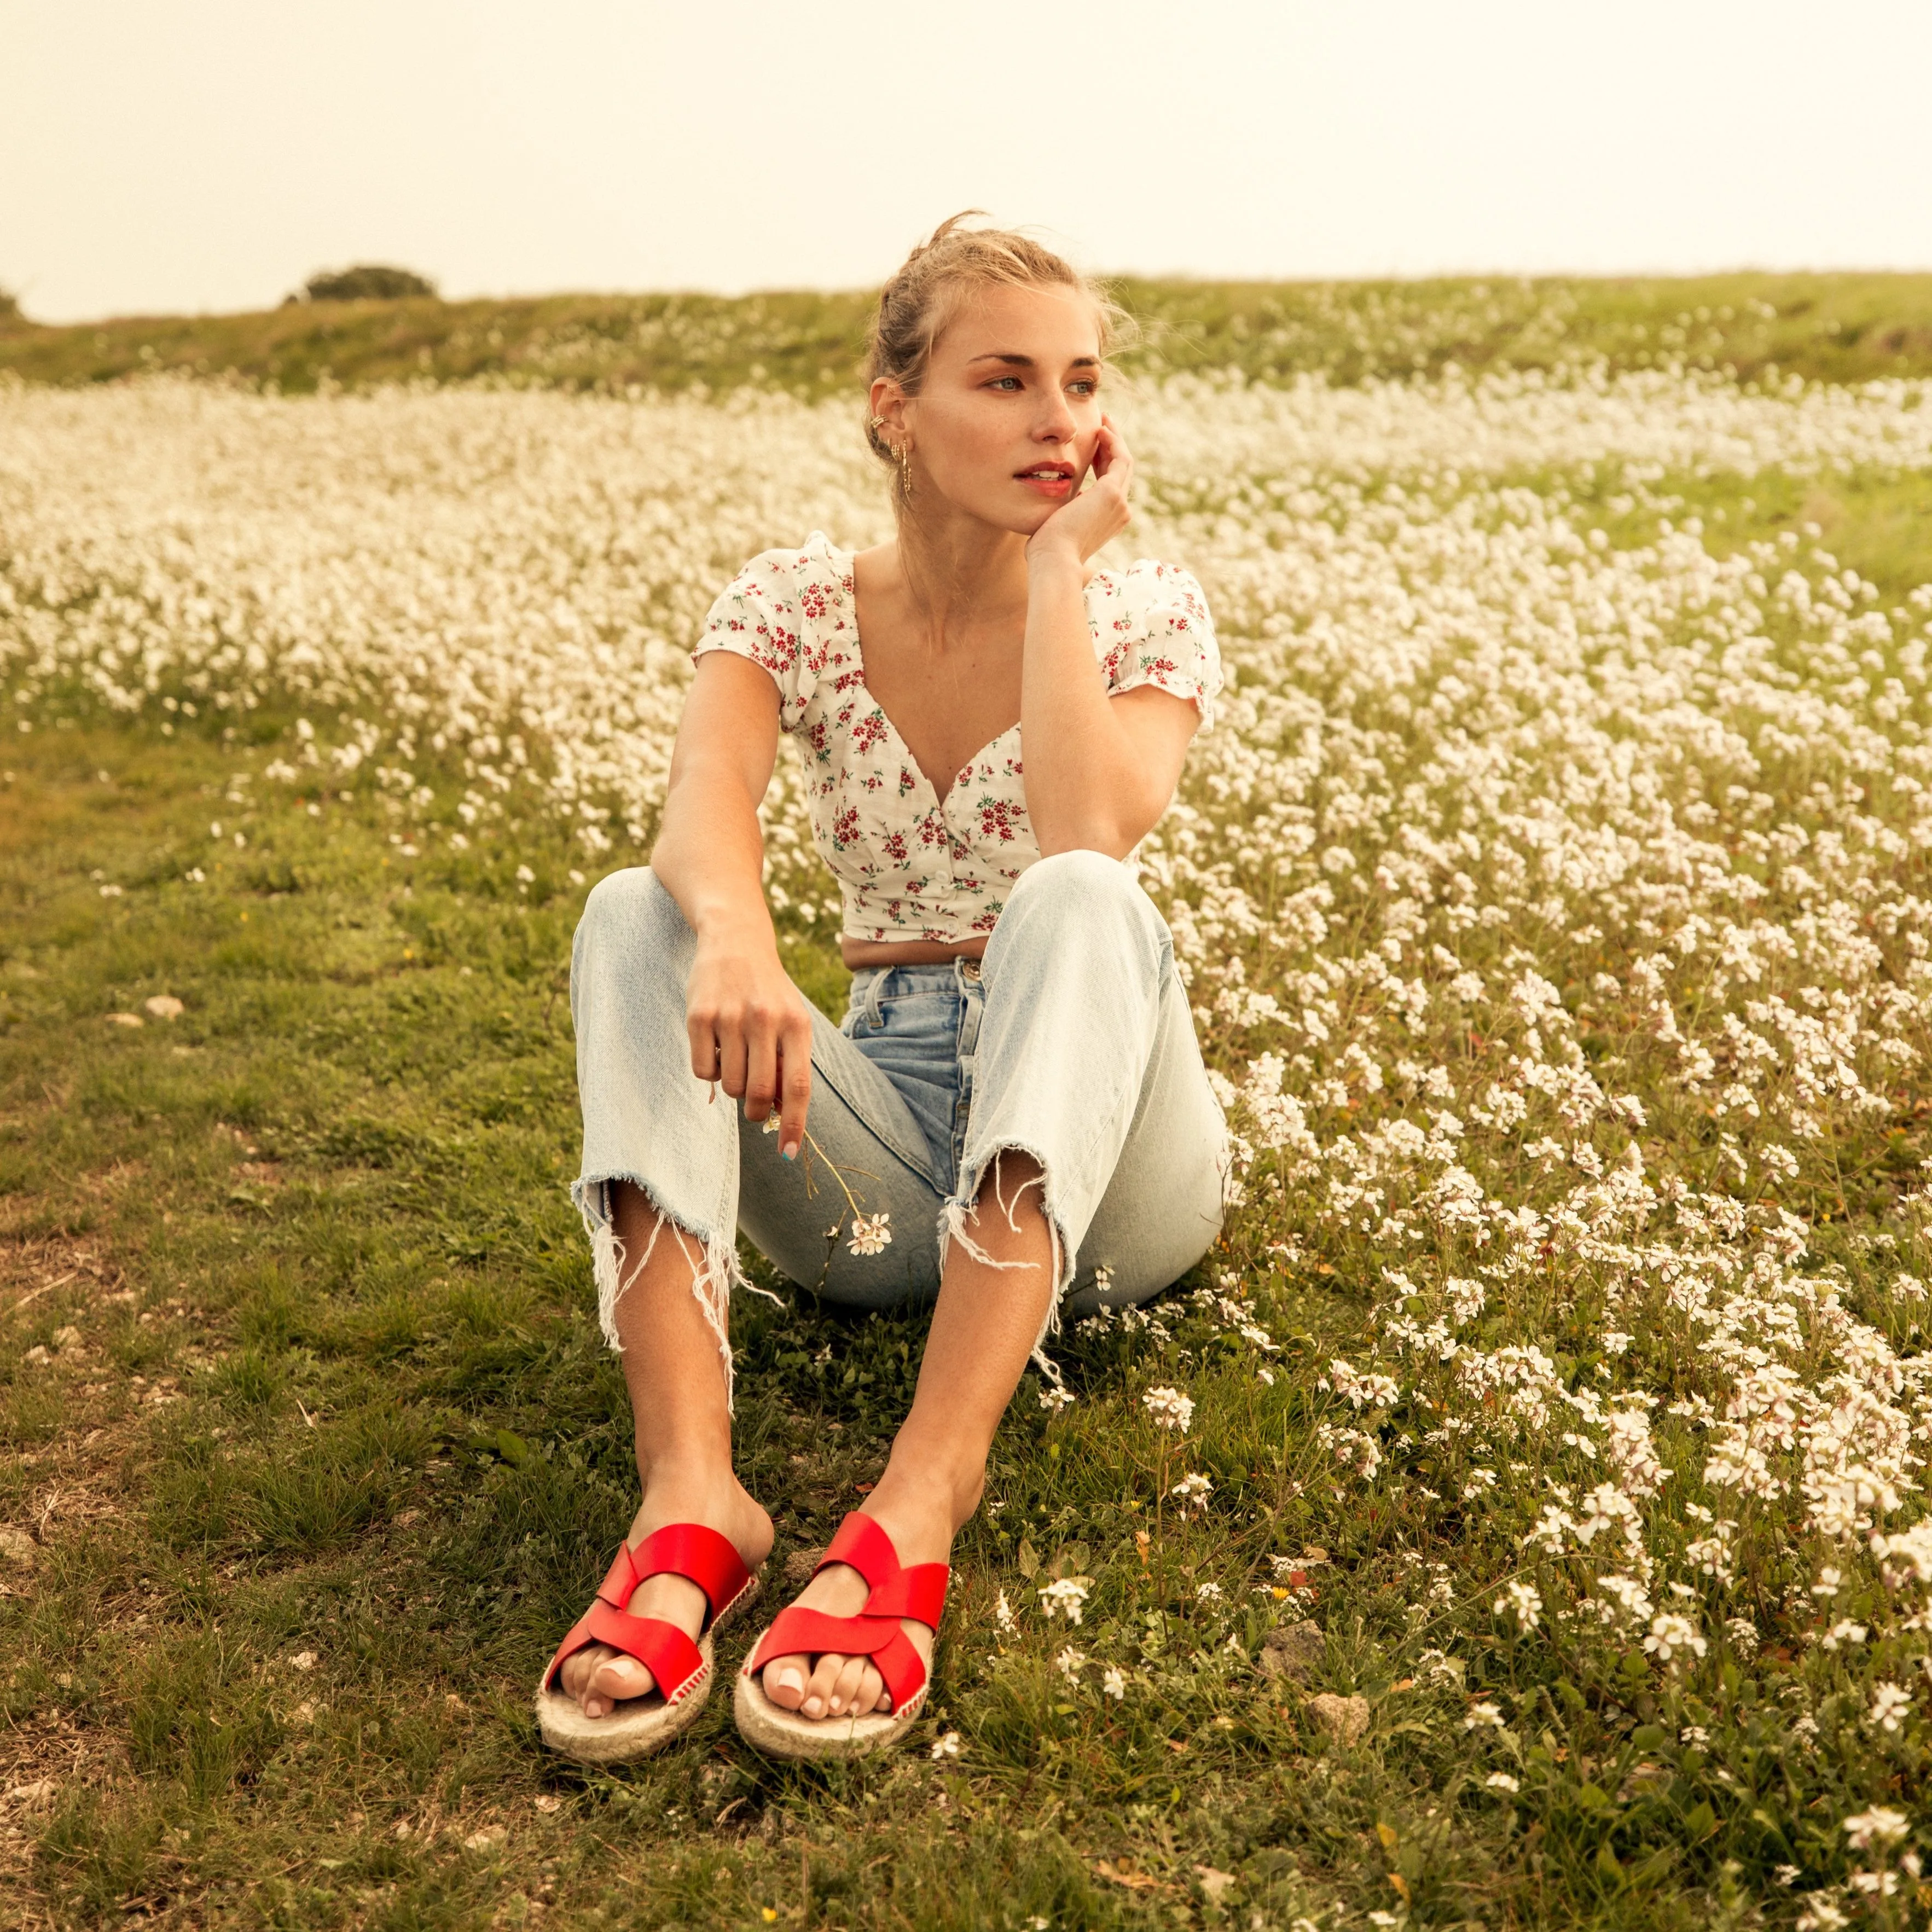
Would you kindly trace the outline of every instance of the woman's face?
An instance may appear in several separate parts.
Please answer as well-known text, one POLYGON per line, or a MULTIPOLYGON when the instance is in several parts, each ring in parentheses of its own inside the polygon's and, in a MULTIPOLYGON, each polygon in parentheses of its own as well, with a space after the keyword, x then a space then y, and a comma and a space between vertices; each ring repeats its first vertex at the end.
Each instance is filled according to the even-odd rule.
POLYGON ((909 434, 913 446, 914 505, 922 489, 932 489, 954 508, 1000 529, 1029 536, 1073 494, 1089 468, 1102 425, 1100 320, 1092 302, 1074 289, 994 286, 974 290, 948 323, 934 346, 924 384, 917 398, 901 398, 889 384, 874 392, 874 408, 886 416, 892 441, 909 434))

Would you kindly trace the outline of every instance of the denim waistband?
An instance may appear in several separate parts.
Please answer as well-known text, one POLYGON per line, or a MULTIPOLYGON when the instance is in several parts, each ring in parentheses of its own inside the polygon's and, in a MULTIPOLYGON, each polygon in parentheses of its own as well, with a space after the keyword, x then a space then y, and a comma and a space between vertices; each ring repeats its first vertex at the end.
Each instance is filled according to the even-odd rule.
POLYGON ((853 973, 848 1000, 848 1013, 863 1009, 875 1024, 879 1017, 878 1002, 884 998, 919 992, 956 992, 964 994, 982 991, 981 961, 976 958, 958 958, 950 961, 860 968, 853 973))

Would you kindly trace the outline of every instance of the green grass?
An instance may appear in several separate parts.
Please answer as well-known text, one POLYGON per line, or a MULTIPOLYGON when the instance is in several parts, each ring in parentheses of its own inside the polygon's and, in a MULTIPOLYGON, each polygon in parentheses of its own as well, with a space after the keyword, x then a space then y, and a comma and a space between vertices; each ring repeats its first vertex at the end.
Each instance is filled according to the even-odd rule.
MULTIPOLYGON (((1135 1400, 1166 1356, 1115 1342, 1070 1352, 1094 1399, 1050 1421, 1024 1386, 996 1450, 990 1493, 1002 1505, 965 1534, 924 1744, 956 1727, 969 1742, 950 1766, 916 1748, 875 1765, 821 1772, 767 1766, 738 1742, 720 1697, 686 1745, 633 1773, 584 1775, 540 1749, 526 1702, 538 1666, 593 1586, 634 1504, 626 1397, 595 1325, 586 1248, 565 1196, 576 1133, 566 964, 580 895, 538 826, 516 830, 538 880, 520 892, 508 856, 400 860, 375 803, 223 805, 226 775, 264 756, 242 744, 47 730, 8 748, 0 1145, 8 1379, 0 1388, 0 1513, 38 1539, 0 1606, 9 1788, 52 1777, 59 1794, 13 1846, 17 1883, 60 1924, 122 1923, 130 1909, 188 1922, 412 1925, 520 1922, 542 1903, 559 1923, 763 1924, 994 1925, 1168 1923, 1200 1896, 1196 1865, 1238 1874, 1238 1899, 1282 1923, 1321 1896, 1388 1894, 1374 1824, 1430 1805, 1435 1767, 1357 1756, 1316 1773, 1309 1718, 1215 1643, 1257 1644, 1276 1607, 1238 1590, 1312 1520, 1291 1495, 1296 1456, 1240 1364, 1198 1375, 1216 1483, 1257 1516, 1237 1546, 1168 1520, 1144 1568, 1133 1534, 1150 1516, 1158 1458, 1135 1400), (1122 1709, 1060 1685, 1040 1625, 995 1665, 993 1594, 1057 1567, 1099 1579, 1083 1642, 1139 1644, 1150 1684, 1122 1709), (1224 1579, 1233 1614, 1205 1618, 1193 1585, 1224 1579), (142 1013, 158 993, 186 1002, 172 1022, 142 1013), (214 810, 246 848, 209 838, 214 810)), ((777 1557, 821 1542, 877 1469, 917 1366, 921 1322, 741 1306, 740 1471, 782 1526, 777 1557)), ((1384 1692, 1393 1676, 1375 1636, 1342 1621, 1321 1681, 1384 1692)), ((1496 1857, 1459 1826, 1415 1868, 1491 1889, 1496 1857)), ((1297 1328, 1354 1322, 1352 1299, 1279 1283, 1297 1328)), ((789 939, 800 980, 831 1002, 842 980, 833 956, 789 939)), ((1208 1347, 1202 1322, 1174 1315, 1174 1348, 1208 1347)))
MULTIPOLYGON (((1142 324, 1142 339, 1123 359, 1139 372, 1236 369, 1262 381, 1318 371, 1341 382, 1439 372, 1444 366, 1555 369, 1600 359, 1616 370, 1682 365, 1732 370, 1746 380, 1784 374, 1840 382, 1932 374, 1932 274, 1735 274, 1681 278, 1507 278, 1347 283, 1222 283, 1122 278, 1115 291, 1142 324)), ((100 383, 154 369, 235 376, 292 392, 384 382, 481 380, 621 392, 634 386, 665 392, 772 385, 816 398, 849 389, 856 378, 870 295, 775 291, 735 299, 694 294, 565 296, 444 304, 431 299, 301 304, 242 315, 120 318, 58 328, 0 317, 0 370, 36 382, 100 383)))

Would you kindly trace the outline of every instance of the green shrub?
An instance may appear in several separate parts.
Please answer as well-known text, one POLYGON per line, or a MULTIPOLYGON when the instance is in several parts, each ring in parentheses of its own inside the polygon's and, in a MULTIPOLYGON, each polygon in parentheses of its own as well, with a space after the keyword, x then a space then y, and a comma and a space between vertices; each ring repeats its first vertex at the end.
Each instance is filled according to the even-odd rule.
POLYGON ((305 294, 310 301, 394 300, 413 297, 436 298, 438 292, 434 283, 412 272, 398 267, 378 265, 361 265, 336 272, 322 272, 310 278, 305 286, 305 294))

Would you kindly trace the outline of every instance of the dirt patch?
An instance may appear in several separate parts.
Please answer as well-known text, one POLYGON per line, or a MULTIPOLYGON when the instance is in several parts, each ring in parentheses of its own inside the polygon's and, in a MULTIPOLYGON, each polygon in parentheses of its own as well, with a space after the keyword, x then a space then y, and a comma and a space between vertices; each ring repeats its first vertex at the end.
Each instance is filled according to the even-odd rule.
POLYGON ((48 1294, 65 1289, 82 1295, 91 1305, 101 1304, 122 1295, 125 1287, 122 1270, 111 1259, 105 1238, 96 1234, 52 1233, 38 1235, 0 1236, 0 1314, 25 1313, 32 1310, 48 1294))

